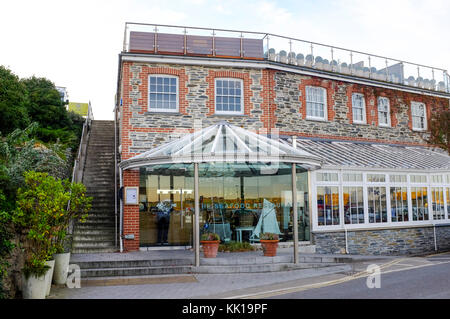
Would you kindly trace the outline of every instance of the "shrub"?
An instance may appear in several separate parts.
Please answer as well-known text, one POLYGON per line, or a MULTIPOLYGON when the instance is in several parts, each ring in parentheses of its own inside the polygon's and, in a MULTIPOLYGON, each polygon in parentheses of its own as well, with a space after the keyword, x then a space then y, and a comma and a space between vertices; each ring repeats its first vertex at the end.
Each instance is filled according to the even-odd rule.
POLYGON ((240 252, 253 251, 256 249, 250 243, 246 242, 244 242, 230 241, 230 242, 223 244, 219 245, 219 251, 222 252, 240 252))
POLYGON ((47 267, 45 261, 50 260, 53 254, 57 252, 62 252, 66 229, 71 218, 77 218, 83 220, 90 207, 91 198, 86 198, 84 194, 85 190, 84 185, 80 184, 71 183, 67 180, 60 180, 48 175, 47 173, 41 173, 30 171, 25 173, 25 187, 19 189, 17 195, 16 208, 12 215, 12 219, 13 223, 25 232, 29 241, 26 253, 25 264, 23 271, 26 276, 33 274, 40 275, 45 274, 47 267))
POLYGON ((261 233, 259 237, 260 237, 260 240, 279 240, 279 238, 278 234, 274 233, 266 232, 265 233, 261 233))
POLYGON ((210 232, 206 232, 201 235, 201 240, 204 241, 215 241, 220 240, 220 236, 218 234, 210 232))

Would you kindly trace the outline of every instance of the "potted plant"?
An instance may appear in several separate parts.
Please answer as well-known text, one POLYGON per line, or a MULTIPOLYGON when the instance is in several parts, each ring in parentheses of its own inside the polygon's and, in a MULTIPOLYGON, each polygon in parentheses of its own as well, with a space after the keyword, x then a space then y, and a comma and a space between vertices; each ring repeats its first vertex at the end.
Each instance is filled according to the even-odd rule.
POLYGON ((45 173, 30 171, 25 173, 25 187, 18 189, 16 205, 12 218, 14 224, 26 234, 27 241, 23 245, 25 256, 25 264, 22 270, 23 278, 23 298, 42 299, 50 293, 52 277, 52 256, 58 251, 58 238, 64 238, 66 213, 73 207, 79 209, 80 203, 85 203, 85 207, 89 208, 89 200, 80 195, 76 189, 84 189, 80 186, 74 187, 75 191, 71 192, 72 188, 71 183, 59 180, 45 173), (69 204, 69 200, 76 196, 81 197, 80 201, 73 199, 74 204, 69 204))
POLYGON ((57 252, 53 255, 55 262, 53 281, 54 284, 62 285, 66 284, 70 259, 70 253, 66 246, 67 231, 73 221, 77 220, 81 222, 85 221, 87 217, 87 213, 91 207, 91 202, 92 198, 85 196, 86 189, 84 185, 80 183, 70 183, 67 181, 63 181, 63 185, 66 192, 70 194, 69 202, 67 206, 61 207, 58 216, 58 221, 55 228, 53 241, 57 252))
POLYGON ((274 257, 276 254, 277 249, 279 240, 278 234, 274 233, 265 232, 260 234, 260 242, 263 250, 264 256, 274 257))
POLYGON ((203 247, 204 257, 207 258, 215 258, 217 255, 218 250, 220 242, 220 237, 218 234, 210 232, 202 233, 200 241, 203 247))

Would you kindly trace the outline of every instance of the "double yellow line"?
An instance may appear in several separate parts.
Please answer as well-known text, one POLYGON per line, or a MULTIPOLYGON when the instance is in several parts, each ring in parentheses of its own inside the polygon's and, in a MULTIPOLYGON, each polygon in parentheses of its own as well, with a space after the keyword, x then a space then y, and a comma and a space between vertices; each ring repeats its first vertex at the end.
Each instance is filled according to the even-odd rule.
MULTIPOLYGON (((329 286, 338 284, 365 277, 370 276, 368 275, 372 274, 367 271, 364 271, 339 279, 323 282, 312 284, 279 289, 263 292, 251 294, 236 296, 229 297, 224 299, 254 299, 265 298, 280 295, 297 292, 329 286)), ((380 270, 390 267, 406 259, 402 258, 380 265, 380 270)))

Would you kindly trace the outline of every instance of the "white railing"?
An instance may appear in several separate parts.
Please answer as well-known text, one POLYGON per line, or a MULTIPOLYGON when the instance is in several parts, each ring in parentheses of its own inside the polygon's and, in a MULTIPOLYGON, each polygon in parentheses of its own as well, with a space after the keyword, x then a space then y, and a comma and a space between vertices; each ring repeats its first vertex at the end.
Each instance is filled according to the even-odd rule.
POLYGON ((310 68, 322 71, 335 73, 424 89, 440 92, 450 93, 450 76, 445 69, 423 65, 377 55, 304 40, 267 33, 221 29, 138 23, 126 22, 124 34, 123 51, 130 52, 130 32, 152 33, 151 37, 146 40, 144 36, 138 41, 152 41, 143 46, 150 48, 148 53, 157 54, 161 43, 158 40, 158 35, 164 35, 167 41, 167 35, 178 35, 177 40, 170 44, 175 50, 177 55, 197 55, 189 52, 189 37, 204 37, 207 48, 203 53, 209 56, 214 56, 219 49, 215 39, 238 39, 235 45, 237 54, 232 57, 246 59, 245 44, 246 39, 261 41, 261 59, 298 66, 304 68, 310 68))

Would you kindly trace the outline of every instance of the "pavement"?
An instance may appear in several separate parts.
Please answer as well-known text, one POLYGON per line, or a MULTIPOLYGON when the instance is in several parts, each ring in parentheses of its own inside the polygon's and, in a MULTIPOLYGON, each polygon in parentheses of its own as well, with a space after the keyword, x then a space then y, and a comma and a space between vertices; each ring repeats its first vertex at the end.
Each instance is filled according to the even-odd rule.
MULTIPOLYGON (((330 257, 338 257, 342 259, 339 264, 321 268, 297 269, 285 271, 257 273, 203 274, 193 274, 128 277, 100 278, 95 278, 89 281, 83 280, 80 288, 68 288, 64 286, 53 286, 50 294, 49 299, 195 299, 199 298, 206 299, 265 298, 275 296, 274 291, 280 291, 284 293, 293 287, 307 287, 351 278, 354 274, 366 270, 368 265, 372 264, 393 266, 393 264, 403 262, 405 258, 397 256, 328 255, 320 255, 330 257)), ((192 252, 181 250, 177 251, 140 252, 123 254, 112 253, 108 254, 79 254, 72 257, 71 262, 95 260, 132 260, 150 258, 192 258, 192 252)), ((262 252, 252 252, 248 253, 224 253, 217 256, 220 258, 238 258, 238 256, 254 256, 262 252)), ((285 250, 281 249, 277 255, 283 256, 293 253, 290 249, 285 250)), ((317 254, 301 254, 302 257, 317 257, 317 254)), ((414 262, 414 257, 407 257, 409 264, 414 262)))

